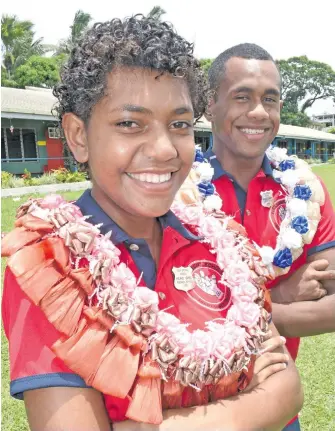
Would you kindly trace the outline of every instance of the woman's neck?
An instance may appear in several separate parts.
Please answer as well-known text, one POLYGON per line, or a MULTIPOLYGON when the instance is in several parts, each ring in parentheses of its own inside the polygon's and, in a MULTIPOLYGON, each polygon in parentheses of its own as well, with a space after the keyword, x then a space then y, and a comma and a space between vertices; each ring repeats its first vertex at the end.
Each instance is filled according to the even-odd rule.
POLYGON ((159 221, 154 217, 143 217, 129 213, 120 207, 105 195, 101 189, 93 186, 91 194, 92 196, 108 216, 123 230, 130 236, 134 238, 141 238, 150 241, 155 235, 157 231, 157 225, 159 225, 159 221))

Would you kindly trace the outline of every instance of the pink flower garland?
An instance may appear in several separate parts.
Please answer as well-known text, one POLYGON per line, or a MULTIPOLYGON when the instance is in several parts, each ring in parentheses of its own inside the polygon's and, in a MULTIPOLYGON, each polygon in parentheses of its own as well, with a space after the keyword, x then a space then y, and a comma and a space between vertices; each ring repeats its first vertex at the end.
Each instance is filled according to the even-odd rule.
MULTIPOLYGON (((94 294, 89 300, 97 299, 100 306, 112 314, 116 321, 115 325, 132 324, 143 334, 148 337, 148 352, 164 340, 169 342, 174 355, 168 365, 181 369, 182 358, 191 358, 204 366, 209 361, 218 361, 225 374, 229 374, 232 370, 239 371, 248 364, 251 354, 256 353, 267 328, 267 313, 264 309, 264 293, 257 277, 251 269, 256 261, 262 267, 260 258, 245 250, 246 238, 228 227, 229 218, 206 204, 205 199, 198 196, 198 200, 192 203, 185 203, 182 194, 188 191, 182 188, 173 205, 172 209, 184 224, 190 226, 203 238, 201 241, 208 244, 222 272, 221 282, 228 286, 232 293, 232 305, 225 320, 206 322, 204 330, 189 331, 187 323, 183 323, 175 316, 158 308, 159 300, 156 292, 144 287, 140 287, 133 273, 120 259, 120 251, 112 242, 109 235, 102 235, 98 226, 91 225, 81 213, 78 207, 65 201, 59 196, 49 196, 43 199, 32 200, 25 206, 32 215, 54 224, 55 228, 53 235, 61 237, 70 248, 73 267, 77 267, 84 258, 87 262, 95 284, 94 294), (243 361, 238 361, 243 351, 243 361)), ((197 380, 188 383, 193 387, 199 387, 201 380, 201 371, 197 380)), ((192 171, 191 175, 195 180, 189 182, 189 187, 196 183, 197 175, 192 171)), ((167 380, 166 369, 162 366, 162 377, 167 380)), ((216 207, 219 202, 212 199, 216 207)))

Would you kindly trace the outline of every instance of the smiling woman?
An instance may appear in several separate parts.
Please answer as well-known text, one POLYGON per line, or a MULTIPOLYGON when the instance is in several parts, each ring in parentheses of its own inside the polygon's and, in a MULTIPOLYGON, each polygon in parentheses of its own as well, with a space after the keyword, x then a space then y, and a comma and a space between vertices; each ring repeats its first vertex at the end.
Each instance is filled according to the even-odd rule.
POLYGON ((117 19, 94 26, 73 50, 61 76, 63 82, 54 90, 59 102, 57 109, 67 142, 77 161, 89 164, 93 190, 87 190, 74 205, 57 196, 31 200, 19 207, 15 229, 4 238, 2 255, 10 256, 4 282, 3 311, 4 325, 10 348, 11 376, 11 394, 25 402, 31 430, 104 431, 113 428, 117 431, 181 429, 185 431, 211 429, 278 429, 300 408, 302 396, 299 378, 292 362, 285 353, 282 340, 269 322, 270 302, 263 285, 266 274, 255 249, 248 243, 243 229, 219 211, 218 198, 211 183, 212 169, 199 152, 194 152, 193 121, 204 113, 206 105, 206 82, 199 63, 193 56, 193 46, 178 35, 170 25, 151 18, 136 16, 122 21, 117 19), (265 349, 275 356, 258 356, 265 349))

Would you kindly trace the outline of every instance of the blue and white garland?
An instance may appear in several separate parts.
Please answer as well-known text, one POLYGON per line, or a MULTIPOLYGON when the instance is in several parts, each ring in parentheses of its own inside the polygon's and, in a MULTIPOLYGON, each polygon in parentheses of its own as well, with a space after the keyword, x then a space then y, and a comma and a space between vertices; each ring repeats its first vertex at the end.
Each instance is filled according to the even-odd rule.
POLYGON ((273 175, 280 184, 286 195, 286 211, 285 216, 281 223, 275 249, 267 246, 262 247, 258 247, 264 263, 269 266, 273 266, 276 275, 280 275, 288 272, 293 262, 302 254, 304 245, 312 242, 318 226, 321 217, 320 208, 324 203, 325 199, 324 191, 320 181, 312 171, 309 165, 304 161, 295 156, 288 156, 286 149, 275 147, 270 147, 267 152, 267 156, 274 167, 273 175))
MULTIPOLYGON (((288 272, 292 264, 303 252, 304 245, 312 242, 321 217, 320 208, 324 203, 325 197, 322 185, 307 163, 295 156, 288 156, 286 149, 271 147, 267 152, 267 156, 274 167, 273 175, 281 185, 286 197, 286 214, 280 225, 275 248, 267 246, 260 247, 256 245, 264 263, 268 268, 269 272, 275 276, 281 275, 288 272)), ((214 170, 206 159, 201 151, 197 146, 194 165, 188 179, 197 185, 197 191, 200 195, 204 206, 208 211, 220 211, 222 206, 222 201, 216 192, 212 181, 214 170)))

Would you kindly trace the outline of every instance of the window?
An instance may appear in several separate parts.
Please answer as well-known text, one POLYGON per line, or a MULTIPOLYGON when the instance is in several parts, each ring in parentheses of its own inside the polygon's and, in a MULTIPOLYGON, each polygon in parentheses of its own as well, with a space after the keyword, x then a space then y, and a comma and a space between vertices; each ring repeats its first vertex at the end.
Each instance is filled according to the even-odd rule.
POLYGON ((37 160, 37 156, 36 135, 34 129, 24 129, 14 128, 12 132, 9 128, 1 128, 1 149, 2 153, 1 158, 9 163, 10 161, 17 162, 22 162, 27 159, 30 161, 37 160))
POLYGON ((37 155, 35 131, 31 129, 22 129, 22 138, 24 150, 24 158, 32 159, 36 159, 37 155))
POLYGON ((1 129, 1 159, 7 159, 6 148, 5 140, 5 136, 4 129, 1 129))
POLYGON ((48 127, 48 135, 50 139, 60 139, 61 137, 61 133, 59 128, 57 127, 48 127))

